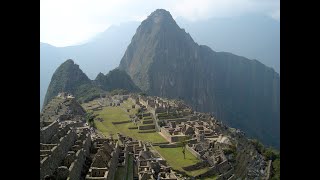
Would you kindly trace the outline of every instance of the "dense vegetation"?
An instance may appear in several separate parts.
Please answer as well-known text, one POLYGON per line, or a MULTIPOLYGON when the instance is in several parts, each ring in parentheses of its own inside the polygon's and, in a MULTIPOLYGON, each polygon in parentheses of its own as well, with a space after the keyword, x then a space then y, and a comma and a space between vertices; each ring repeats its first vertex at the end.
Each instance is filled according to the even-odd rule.
POLYGON ((96 128, 96 126, 94 120, 97 115, 96 115, 92 112, 87 112, 85 116, 86 120, 87 123, 91 126, 96 128))
POLYGON ((271 147, 265 147, 262 143, 255 139, 251 140, 251 141, 254 146, 256 150, 264 156, 266 160, 272 160, 272 168, 271 179, 274 180, 280 180, 280 152, 277 150, 271 147))

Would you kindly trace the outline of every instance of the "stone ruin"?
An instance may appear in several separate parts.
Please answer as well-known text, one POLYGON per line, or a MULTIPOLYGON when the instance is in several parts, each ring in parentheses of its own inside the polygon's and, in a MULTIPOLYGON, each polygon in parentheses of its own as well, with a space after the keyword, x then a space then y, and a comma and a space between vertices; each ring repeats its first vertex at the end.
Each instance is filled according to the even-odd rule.
POLYGON ((91 137, 89 133, 89 129, 79 129, 68 126, 63 126, 56 128, 57 122, 53 122, 51 126, 46 129, 46 133, 40 130, 40 134, 43 133, 43 137, 40 141, 40 179, 48 179, 49 177, 59 179, 80 179, 80 177, 84 161, 89 154, 89 149, 91 145, 91 137), (48 129, 52 129, 49 132, 48 129))
POLYGON ((120 151, 118 143, 114 144, 115 143, 109 140, 111 139, 97 139, 96 142, 96 146, 95 146, 93 151, 96 152, 93 158, 92 163, 86 176, 86 180, 101 179, 105 179, 110 180, 114 179, 115 173, 118 164, 119 153, 120 151))
MULTIPOLYGON (((120 134, 118 134, 118 139, 106 138, 102 136, 95 131, 84 125, 84 116, 85 112, 77 102, 70 96, 60 95, 60 97, 54 98, 43 111, 40 115, 40 179, 51 179, 72 180, 85 179, 89 180, 108 179, 108 180, 115 179, 116 172, 121 168, 124 170, 121 172, 131 179, 161 179, 174 180, 178 179, 176 175, 167 164, 165 160, 156 156, 149 148, 148 144, 142 142, 120 134), (132 163, 133 173, 129 168, 132 163)), ((174 103, 157 97, 157 98, 137 96, 131 96, 137 107, 142 108, 142 117, 150 115, 158 128, 156 128, 172 145, 180 140, 179 138, 184 137, 188 138, 186 148, 202 162, 189 166, 182 168, 189 171, 209 167, 208 171, 193 178, 200 179, 213 175, 218 175, 217 179, 236 179, 236 177, 246 177, 250 179, 262 179, 267 177, 268 167, 262 155, 253 150, 254 148, 246 141, 243 133, 239 130, 235 130, 230 133, 226 132, 227 127, 208 114, 195 112, 189 107, 179 102, 174 103), (234 164, 234 160, 240 158, 244 159, 241 170, 234 164), (226 150, 238 150, 236 156, 226 150), (159 122, 163 123, 160 127, 159 122)), ((119 101, 129 97, 120 97, 116 99, 119 101)), ((137 117, 132 117, 132 119, 140 119, 137 117)))
POLYGON ((178 180, 175 174, 172 170, 171 172, 171 167, 167 165, 166 161, 161 158, 156 157, 149 149, 147 145, 141 141, 135 140, 127 136, 118 133, 118 138, 120 143, 124 144, 124 148, 127 152, 126 156, 132 156, 133 158, 134 167, 136 167, 134 172, 133 177, 134 178, 141 180, 157 179, 162 180, 178 180))
POLYGON ((64 96, 60 94, 59 95, 51 100, 43 109, 40 114, 40 127, 44 127, 47 126, 53 122, 57 120, 60 121, 70 120, 77 121, 84 121, 85 110, 82 107, 76 100, 73 96, 69 94, 64 96))
MULTIPOLYGON (((187 149, 201 161, 201 163, 185 168, 192 170, 200 169, 204 166, 209 166, 209 171, 194 178, 203 178, 214 174, 218 175, 218 179, 235 179, 235 177, 266 178, 266 162, 262 159, 262 155, 255 155, 256 160, 251 160, 245 165, 245 172, 241 174, 238 173, 239 169, 235 169, 235 163, 239 155, 235 156, 234 151, 244 146, 242 143, 238 143, 240 137, 245 139, 243 132, 236 130, 233 132, 225 125, 221 122, 217 120, 209 113, 194 112, 191 107, 186 105, 181 101, 172 101, 157 97, 143 96, 132 96, 133 101, 142 108, 142 112, 150 112, 153 117, 155 117, 156 124, 156 128, 165 139, 171 143, 176 143, 188 139, 187 149)), ((151 177, 151 174, 146 168, 141 177, 151 177)), ((147 164, 143 164, 143 168, 147 164)))

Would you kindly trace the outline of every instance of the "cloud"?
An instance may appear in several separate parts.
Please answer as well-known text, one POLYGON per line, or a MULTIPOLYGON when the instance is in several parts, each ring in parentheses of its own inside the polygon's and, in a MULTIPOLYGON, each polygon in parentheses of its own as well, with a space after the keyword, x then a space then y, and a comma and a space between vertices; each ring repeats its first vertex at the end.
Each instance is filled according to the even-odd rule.
POLYGON ((154 0, 152 1, 146 0, 65 0, 40 0, 40 40, 57 46, 64 46, 79 43, 93 36, 98 33, 103 31, 111 25, 135 20, 140 21, 144 20, 148 15, 156 9, 162 8, 168 10, 174 18, 181 17, 193 21, 214 17, 230 17, 253 12, 267 15, 277 20, 280 20, 280 0, 174 0, 154 0))

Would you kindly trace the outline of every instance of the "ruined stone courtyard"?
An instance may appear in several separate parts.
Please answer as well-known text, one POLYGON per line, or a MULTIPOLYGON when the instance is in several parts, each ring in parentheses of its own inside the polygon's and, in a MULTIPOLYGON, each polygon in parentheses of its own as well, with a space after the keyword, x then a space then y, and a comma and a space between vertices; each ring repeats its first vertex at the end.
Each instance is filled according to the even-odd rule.
POLYGON ((187 105, 180 101, 148 96, 143 96, 136 94, 107 96, 98 98, 92 101, 80 105, 72 95, 65 93, 61 93, 48 104, 40 114, 40 179, 82 180, 115 179, 119 180, 132 179, 146 180, 151 179, 165 179, 169 180, 184 179, 269 179, 270 161, 266 161, 254 148, 247 139, 244 133, 237 129, 229 128, 210 114, 197 112, 187 105), (91 111, 95 116, 93 124, 86 122, 86 115, 91 111), (182 151, 185 147, 186 152, 184 157, 182 151))

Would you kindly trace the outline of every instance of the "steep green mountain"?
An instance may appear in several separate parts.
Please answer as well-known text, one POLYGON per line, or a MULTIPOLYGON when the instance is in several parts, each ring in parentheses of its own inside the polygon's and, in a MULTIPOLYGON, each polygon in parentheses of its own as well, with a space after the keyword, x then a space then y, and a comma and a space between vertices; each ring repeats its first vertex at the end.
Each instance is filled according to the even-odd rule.
POLYGON ((60 65, 54 73, 52 77, 45 97, 44 104, 45 105, 54 97, 60 92, 64 91, 72 94, 80 101, 86 101, 99 96, 103 91, 99 87, 95 86, 91 80, 85 75, 79 67, 79 65, 75 64, 73 60, 69 59, 60 65))
POLYGON ((120 63, 119 69, 126 71, 129 74, 136 85, 142 90, 151 95, 162 96, 170 98, 181 98, 194 107, 198 111, 212 112, 219 119, 231 126, 242 129, 250 136, 258 138, 265 144, 274 146, 279 148, 280 140, 280 76, 273 69, 268 67, 256 60, 252 60, 226 52, 216 52, 206 46, 195 43, 191 36, 178 26, 168 11, 162 9, 158 9, 150 15, 141 24, 138 28, 120 63))
POLYGON ((113 69, 115 70, 111 70, 107 75, 102 74, 104 73, 99 73, 94 81, 95 83, 96 84, 104 90, 107 91, 111 91, 115 89, 116 88, 121 89, 125 89, 130 91, 131 92, 139 92, 140 90, 133 82, 131 79, 131 77, 124 71, 117 69, 113 69))
POLYGON ((93 99, 99 96, 107 91, 111 91, 117 89, 121 89, 126 90, 130 92, 139 92, 140 90, 133 82, 128 74, 124 71, 117 69, 112 70, 106 75, 99 73, 95 80, 90 80, 87 76, 79 67, 79 65, 75 64, 73 60, 69 59, 60 65, 56 70, 51 79, 45 98, 44 102, 44 106, 53 98, 58 95, 59 92, 67 92, 73 94, 77 100, 81 102, 85 102, 93 99))

